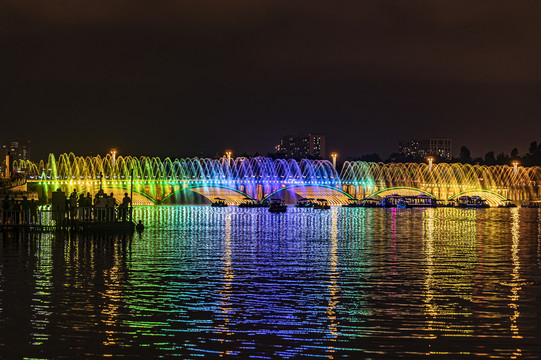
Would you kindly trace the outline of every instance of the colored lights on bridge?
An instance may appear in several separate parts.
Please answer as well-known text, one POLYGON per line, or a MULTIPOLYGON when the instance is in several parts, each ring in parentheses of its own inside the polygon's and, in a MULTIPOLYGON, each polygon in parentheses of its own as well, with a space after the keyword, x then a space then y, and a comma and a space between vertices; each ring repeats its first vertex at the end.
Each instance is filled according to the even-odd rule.
MULTIPOLYGON (((527 196, 541 184, 540 172, 527 169, 518 173, 518 162, 514 161, 507 166, 486 166, 452 163, 440 163, 434 167, 434 157, 427 158, 428 164, 373 163, 358 161, 345 161, 340 176, 335 169, 338 154, 334 152, 330 154, 333 161, 304 159, 300 161, 261 157, 253 158, 211 159, 201 158, 164 159, 144 157, 117 156, 113 166, 113 156, 79 157, 72 154, 63 154, 57 159, 51 154, 48 163, 32 164, 29 173, 42 175, 27 178, 29 182, 39 182, 44 185, 49 184, 91 184, 116 184, 120 186, 130 181, 132 168, 135 183, 148 185, 157 184, 200 186, 250 187, 256 185, 273 188, 285 184, 289 186, 328 186, 338 189, 345 189, 360 199, 375 191, 398 186, 406 186, 430 192, 435 191, 439 197, 444 198, 462 191, 478 189, 495 190, 512 199, 527 196), (517 191, 522 191, 524 195, 516 194, 517 191), (520 186, 520 190, 514 188, 520 186)), ((228 150, 224 156, 232 156, 232 151, 228 150)))

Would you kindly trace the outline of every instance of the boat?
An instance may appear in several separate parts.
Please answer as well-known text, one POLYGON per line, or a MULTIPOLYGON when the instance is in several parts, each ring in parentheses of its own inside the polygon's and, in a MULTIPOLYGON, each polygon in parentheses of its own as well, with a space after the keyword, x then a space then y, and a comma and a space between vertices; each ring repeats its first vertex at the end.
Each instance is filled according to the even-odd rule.
POLYGON ((341 207, 347 207, 354 208, 363 206, 358 202, 358 200, 357 199, 348 199, 349 202, 341 207))
POLYGON ((366 207, 371 208, 380 207, 378 200, 372 199, 363 199, 365 200, 361 200, 360 205, 362 207, 366 207))
POLYGON ((211 207, 226 207, 228 206, 223 198, 216 197, 212 203, 211 202, 211 207))
POLYGON ((297 201, 297 203, 293 206, 301 208, 312 208, 314 204, 313 203, 313 199, 309 198, 302 198, 297 201))
POLYGON ((442 206, 435 198, 429 195, 422 193, 418 195, 399 195, 395 193, 391 195, 386 196, 380 200, 379 205, 380 207, 391 208, 430 208, 435 207, 442 206))
POLYGON ((71 224, 71 228, 77 231, 87 232, 106 233, 133 233, 136 228, 136 224, 132 221, 120 222, 122 221, 72 221, 71 224))
POLYGON ((460 196, 456 201, 456 207, 463 208, 489 208, 490 206, 486 201, 479 196, 469 196, 463 195, 465 196, 460 196))
POLYGON ((509 200, 506 200, 504 204, 500 204, 499 203, 498 208, 512 208, 517 207, 517 205, 513 203, 509 200))
POLYGON ((405 199, 400 199, 397 201, 396 208, 399 209, 405 209, 409 207, 408 204, 405 199))
POLYGON ((283 213, 287 211, 287 207, 282 199, 271 199, 270 202, 269 210, 268 211, 272 213, 283 213))
POLYGON ((541 206, 541 201, 536 201, 528 200, 530 201, 526 201, 521 204, 521 207, 526 208, 540 208, 541 206))
POLYGON ((240 208, 251 208, 260 207, 257 205, 259 205, 257 201, 248 197, 245 197, 242 202, 237 206, 240 208))
POLYGON ((316 209, 325 210, 330 209, 330 206, 327 200, 325 199, 316 199, 316 200, 314 203, 313 208, 316 209))
POLYGON ((355 208, 360 207, 364 207, 371 208, 380 207, 378 200, 372 199, 359 199, 361 200, 353 199, 349 199, 349 203, 344 205, 342 205, 342 207, 355 208))

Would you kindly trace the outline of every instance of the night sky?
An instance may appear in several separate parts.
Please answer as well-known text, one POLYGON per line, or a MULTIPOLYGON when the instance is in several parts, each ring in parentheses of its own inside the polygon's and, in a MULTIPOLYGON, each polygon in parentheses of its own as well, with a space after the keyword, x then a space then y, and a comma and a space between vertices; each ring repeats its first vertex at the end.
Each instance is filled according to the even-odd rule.
POLYGON ((212 156, 230 148, 236 153, 271 152, 283 134, 317 132, 327 134, 327 151, 337 151, 344 157, 376 152, 386 156, 397 149, 399 140, 410 137, 452 137, 456 156, 461 145, 467 145, 476 157, 490 150, 508 152, 516 146, 523 155, 531 141, 541 140, 541 1, 313 1, 239 0, 147 1, 145 6, 135 1, 0 0, 0 139, 31 139, 34 159, 44 158, 48 153, 104 154, 113 146, 122 154, 183 157, 201 154, 212 156))

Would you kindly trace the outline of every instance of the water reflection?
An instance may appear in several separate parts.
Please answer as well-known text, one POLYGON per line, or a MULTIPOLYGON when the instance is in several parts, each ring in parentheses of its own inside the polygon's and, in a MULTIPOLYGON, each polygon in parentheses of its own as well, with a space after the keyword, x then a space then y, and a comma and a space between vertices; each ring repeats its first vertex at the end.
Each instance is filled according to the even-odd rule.
POLYGON ((329 211, 290 208, 286 214, 270 214, 264 209, 189 207, 137 207, 136 218, 145 220, 146 230, 140 237, 74 235, 69 233, 47 234, 0 234, 0 358, 34 357, 39 358, 126 356, 130 358, 165 357, 222 357, 292 358, 300 356, 334 358, 352 357, 395 358, 538 358, 539 348, 540 213, 535 209, 491 209, 485 210, 435 209, 412 210, 333 208, 329 211))
MULTIPOLYGON (((328 327, 328 337, 331 341, 331 344, 336 341, 338 335, 338 321, 336 312, 336 308, 339 303, 339 293, 340 289, 338 283, 339 276, 338 269, 338 261, 339 261, 337 253, 338 243, 338 208, 332 208, 330 212, 331 214, 330 242, 329 259, 329 270, 328 293, 329 292, 327 309, 328 327)), ((329 353, 328 358, 332 359, 335 351, 334 346, 329 345, 329 353)))

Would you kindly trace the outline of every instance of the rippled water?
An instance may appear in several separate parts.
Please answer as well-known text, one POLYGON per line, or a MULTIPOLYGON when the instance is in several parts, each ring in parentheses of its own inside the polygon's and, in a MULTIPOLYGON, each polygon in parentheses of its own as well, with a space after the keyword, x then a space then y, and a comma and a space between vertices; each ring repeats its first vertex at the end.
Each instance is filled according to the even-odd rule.
POLYGON ((87 236, 63 234, 0 234, 0 358, 138 357, 225 358, 287 359, 300 357, 409 359, 540 358, 541 260, 541 213, 536 209, 362 209, 334 208, 329 211, 289 208, 287 214, 270 214, 264 209, 177 207, 137 208, 138 216, 147 225, 143 234, 132 239, 120 236, 87 236))

